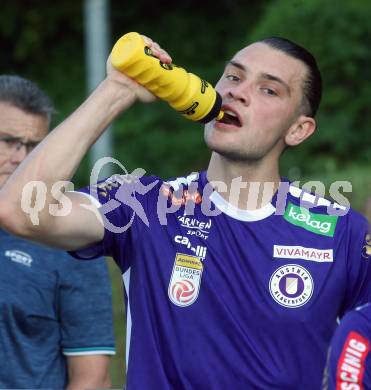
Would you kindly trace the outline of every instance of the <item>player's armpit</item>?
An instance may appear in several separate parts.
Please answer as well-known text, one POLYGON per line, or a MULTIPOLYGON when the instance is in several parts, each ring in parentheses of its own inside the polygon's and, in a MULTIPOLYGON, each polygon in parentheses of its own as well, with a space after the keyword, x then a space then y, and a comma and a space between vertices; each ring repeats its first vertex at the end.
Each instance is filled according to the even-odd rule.
POLYGON ((65 199, 58 204, 59 209, 53 217, 53 222, 54 232, 46 237, 48 242, 43 240, 46 244, 55 246, 67 250, 76 250, 85 248, 102 240, 104 236, 104 227, 102 218, 98 210, 99 204, 84 193, 74 192, 66 192, 64 195, 65 199))

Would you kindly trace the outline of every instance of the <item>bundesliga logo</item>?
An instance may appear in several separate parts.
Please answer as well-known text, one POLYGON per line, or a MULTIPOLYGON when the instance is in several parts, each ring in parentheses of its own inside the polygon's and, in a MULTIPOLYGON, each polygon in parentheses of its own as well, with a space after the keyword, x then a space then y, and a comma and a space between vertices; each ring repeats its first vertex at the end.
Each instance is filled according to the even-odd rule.
POLYGON ((188 306, 194 303, 198 297, 201 281, 203 269, 203 264, 200 258, 198 257, 181 253, 177 253, 175 259, 172 273, 168 288, 168 295, 171 302, 176 305, 182 307, 188 306))
POLYGON ((294 264, 288 264, 277 269, 272 275, 270 279, 269 286, 270 294, 278 304, 290 308, 296 308, 302 306, 309 301, 312 295, 314 287, 313 279, 308 271, 304 267, 294 264))
POLYGON ((196 290, 192 282, 188 280, 181 280, 179 281, 178 281, 173 284, 169 293, 174 303, 180 306, 184 306, 189 305, 194 298, 196 291, 196 290))

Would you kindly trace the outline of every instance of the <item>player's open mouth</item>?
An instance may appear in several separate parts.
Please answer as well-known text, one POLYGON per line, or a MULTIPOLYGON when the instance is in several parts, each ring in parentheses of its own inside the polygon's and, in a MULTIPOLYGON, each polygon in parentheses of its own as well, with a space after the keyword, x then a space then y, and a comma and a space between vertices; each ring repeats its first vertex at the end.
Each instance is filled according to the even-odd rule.
POLYGON ((222 123, 239 127, 243 126, 242 125, 239 116, 234 112, 228 108, 224 108, 223 111, 224 111, 224 115, 222 119, 218 122, 221 123, 222 123))

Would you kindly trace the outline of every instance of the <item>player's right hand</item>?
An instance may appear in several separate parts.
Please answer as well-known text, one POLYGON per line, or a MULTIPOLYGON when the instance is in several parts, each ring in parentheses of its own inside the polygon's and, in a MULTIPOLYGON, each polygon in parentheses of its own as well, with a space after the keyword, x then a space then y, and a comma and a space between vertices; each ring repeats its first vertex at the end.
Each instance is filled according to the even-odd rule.
MULTIPOLYGON (((109 56, 107 60, 106 66, 107 72, 107 79, 115 82, 120 84, 122 88, 126 88, 133 101, 138 100, 147 103, 155 101, 158 98, 149 91, 134 80, 124 74, 120 72, 114 68, 111 62, 111 56, 109 56)), ((143 35, 142 36, 145 41, 147 46, 149 46, 155 56, 159 58, 162 62, 167 63, 171 63, 172 61, 171 57, 166 51, 161 48, 159 44, 155 42, 151 39, 143 35)))

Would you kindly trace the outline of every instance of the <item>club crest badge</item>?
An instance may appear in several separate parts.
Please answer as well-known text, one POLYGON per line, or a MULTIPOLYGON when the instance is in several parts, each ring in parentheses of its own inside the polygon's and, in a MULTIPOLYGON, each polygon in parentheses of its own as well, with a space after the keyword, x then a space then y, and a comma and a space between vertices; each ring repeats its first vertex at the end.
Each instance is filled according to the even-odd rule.
POLYGON ((270 279, 269 286, 270 294, 277 303, 288 308, 296 308, 302 306, 308 302, 313 294, 314 284, 312 277, 308 271, 304 267, 294 264, 287 264, 277 269, 272 275, 270 279))
POLYGON ((168 289, 168 295, 171 302, 178 306, 183 307, 188 306, 194 303, 198 297, 203 269, 203 264, 199 257, 194 256, 181 253, 177 253, 175 259, 172 273, 168 289))

